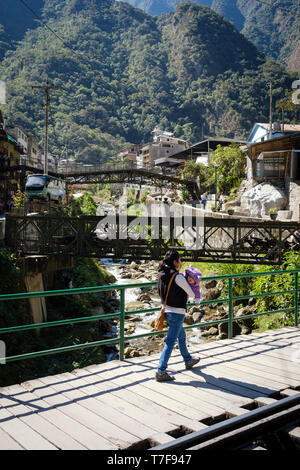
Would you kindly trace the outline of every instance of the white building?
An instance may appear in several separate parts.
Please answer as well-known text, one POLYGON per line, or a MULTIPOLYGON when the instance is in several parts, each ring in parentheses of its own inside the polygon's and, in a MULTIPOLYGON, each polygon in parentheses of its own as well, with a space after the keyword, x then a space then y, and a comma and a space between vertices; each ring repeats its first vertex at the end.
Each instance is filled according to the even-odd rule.
MULTIPOLYGON (((248 143, 253 143, 262 142, 270 139, 269 131, 270 127, 270 123, 255 123, 252 129, 248 138, 248 143)), ((290 124, 282 124, 278 122, 274 122, 272 128, 272 139, 300 132, 300 125, 290 124)))

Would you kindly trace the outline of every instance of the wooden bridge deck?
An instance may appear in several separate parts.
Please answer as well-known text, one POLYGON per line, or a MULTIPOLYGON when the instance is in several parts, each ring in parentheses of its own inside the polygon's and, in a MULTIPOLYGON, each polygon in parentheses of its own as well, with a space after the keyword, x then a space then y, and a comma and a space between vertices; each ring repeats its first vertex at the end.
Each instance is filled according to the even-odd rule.
POLYGON ((178 349, 173 352, 168 369, 175 373, 176 381, 169 383, 158 383, 153 379, 158 362, 159 354, 129 359, 124 362, 114 361, 77 370, 73 372, 46 377, 7 387, 0 388, 0 449, 91 449, 96 450, 147 449, 193 431, 201 430, 215 422, 245 413, 258 406, 263 406, 300 390, 300 329, 292 327, 198 345, 193 348, 193 353, 201 357, 200 366, 190 371, 185 370, 178 349))

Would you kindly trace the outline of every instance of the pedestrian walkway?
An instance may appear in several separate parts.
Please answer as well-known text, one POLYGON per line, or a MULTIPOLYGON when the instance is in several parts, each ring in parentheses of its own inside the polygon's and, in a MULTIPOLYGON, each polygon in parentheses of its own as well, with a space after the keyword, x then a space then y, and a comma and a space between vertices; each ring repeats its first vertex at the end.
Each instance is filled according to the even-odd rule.
POLYGON ((91 366, 68 373, 45 377, 0 389, 0 449, 69 449, 113 450, 122 449, 149 449, 191 432, 200 430, 217 422, 246 413, 251 410, 292 394, 300 388, 300 329, 291 327, 219 341, 194 346, 192 354, 201 358, 200 366, 186 371, 178 350, 174 350, 168 366, 177 379, 168 383, 159 383, 154 380, 159 354, 129 359, 123 362, 115 361, 91 366))

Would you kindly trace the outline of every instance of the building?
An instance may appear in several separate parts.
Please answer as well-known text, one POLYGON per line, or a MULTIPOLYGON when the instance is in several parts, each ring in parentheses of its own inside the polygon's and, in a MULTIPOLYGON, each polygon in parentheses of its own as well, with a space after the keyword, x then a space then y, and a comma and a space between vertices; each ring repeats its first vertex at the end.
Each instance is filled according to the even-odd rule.
POLYGON ((282 187, 284 189, 288 199, 288 206, 294 220, 300 220, 300 211, 299 213, 300 203, 300 132, 254 143, 248 145, 248 157, 247 161, 248 173, 248 180, 252 181, 254 184, 266 182, 282 187))
POLYGON ((138 158, 141 153, 141 152, 143 145, 141 144, 132 144, 132 145, 122 150, 118 155, 122 162, 123 160, 129 159, 136 163, 138 162, 138 158))
POLYGON ((188 160, 193 160, 198 163, 203 163, 201 164, 207 165, 211 153, 217 149, 218 145, 224 146, 228 146, 232 144, 244 145, 248 142, 240 140, 221 137, 215 137, 213 138, 208 138, 195 144, 184 150, 173 155, 173 158, 177 159, 188 160))
POLYGON ((27 164, 30 166, 34 166, 42 163, 42 149, 37 138, 33 135, 28 135, 27 159, 27 164))
POLYGON ((18 167, 20 164, 20 155, 23 150, 13 138, 9 135, 8 135, 4 129, 0 127, 0 194, 1 198, 7 199, 11 195, 17 190, 20 184, 20 172, 13 167, 18 167))
POLYGON ((28 149, 28 136, 27 134, 22 127, 18 126, 15 126, 5 125, 4 128, 8 135, 14 139, 22 149, 21 155, 27 155, 28 149))
MULTIPOLYGON (((255 123, 252 129, 248 138, 248 142, 251 143, 262 142, 270 139, 270 133, 269 131, 270 127, 270 123, 255 123)), ((274 122, 272 129, 272 139, 285 136, 286 135, 291 135, 295 133, 300 132, 300 125, 288 124, 282 124, 278 122, 274 122)))
POLYGON ((144 168, 152 168, 155 164, 156 160, 171 156, 186 149, 186 140, 175 138, 172 133, 164 131, 158 127, 156 127, 153 132, 154 136, 153 138, 153 142, 147 144, 142 147, 142 164, 144 168))

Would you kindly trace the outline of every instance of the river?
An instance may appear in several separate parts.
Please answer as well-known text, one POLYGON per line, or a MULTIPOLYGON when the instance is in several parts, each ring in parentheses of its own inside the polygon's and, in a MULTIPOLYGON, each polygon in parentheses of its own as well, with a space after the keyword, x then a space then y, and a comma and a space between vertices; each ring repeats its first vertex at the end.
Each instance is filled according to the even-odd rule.
MULTIPOLYGON (((126 263, 125 259, 117 263, 107 258, 100 259, 107 271, 115 276, 116 280, 116 284, 127 284, 143 282, 156 281, 157 277, 155 268, 151 262, 148 270, 148 263, 141 264, 137 264, 137 269, 145 269, 145 274, 148 278, 144 277, 142 272, 132 269, 131 265, 126 263), (150 269, 152 270, 152 279, 149 279, 150 269)), ((148 333, 153 329, 153 320, 158 316, 158 311, 153 312, 137 314, 133 317, 125 319, 125 335, 129 336, 148 333)), ((134 350, 131 354, 147 355, 160 352, 165 340, 160 335, 151 337, 141 338, 130 341, 130 348, 134 350)), ((126 289, 125 294, 125 307, 129 310, 138 310, 138 308, 133 308, 128 305, 134 302, 139 302, 140 295, 144 293, 144 289, 136 288, 131 289, 126 289)), ((187 338, 187 345, 197 344, 202 343, 201 332, 198 328, 186 330, 187 338)), ((160 306, 160 298, 153 288, 148 294, 151 299, 144 301, 140 308, 152 308, 160 306)), ((107 354, 107 360, 116 359, 116 351, 107 354)), ((116 336, 119 332, 116 326, 112 329, 112 336, 116 336)))

